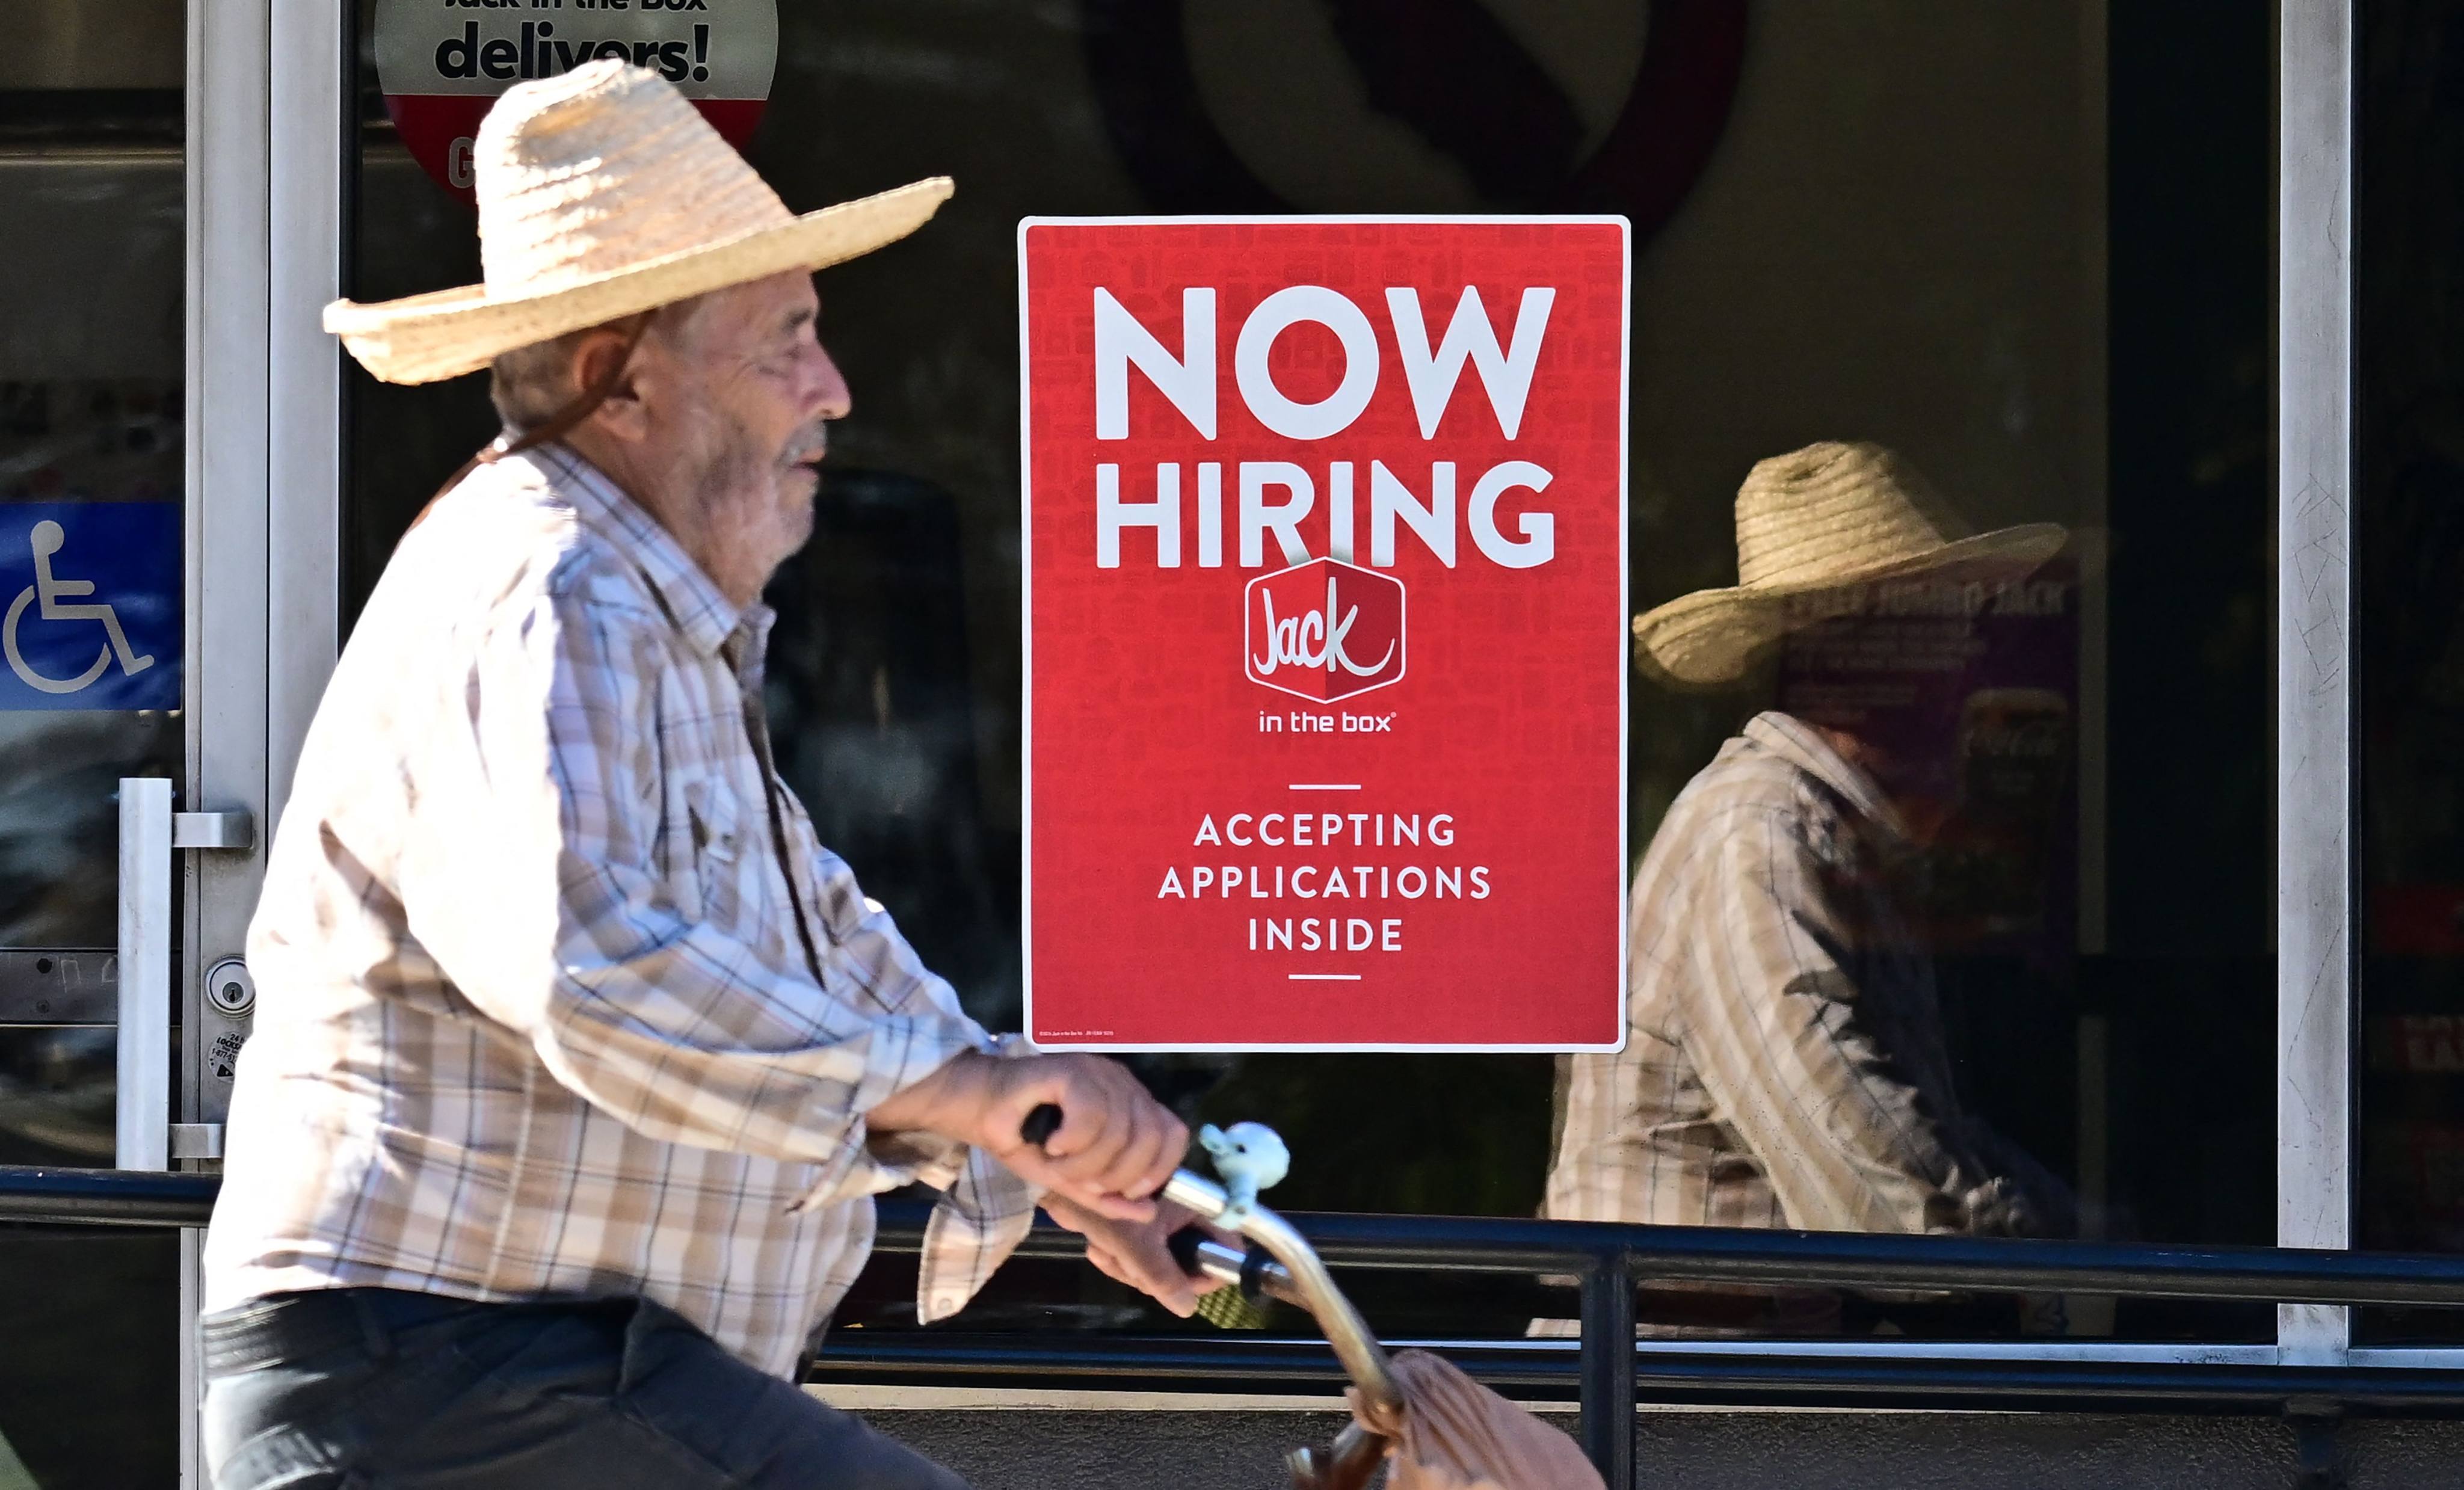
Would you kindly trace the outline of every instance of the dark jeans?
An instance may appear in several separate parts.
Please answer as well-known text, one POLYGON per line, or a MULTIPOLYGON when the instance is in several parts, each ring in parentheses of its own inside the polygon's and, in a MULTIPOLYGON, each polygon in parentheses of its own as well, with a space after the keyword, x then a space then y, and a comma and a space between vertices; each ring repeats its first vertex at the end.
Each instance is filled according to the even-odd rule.
POLYGON ((475 1304, 395 1289, 349 1288, 279 1295, 204 1320, 205 1448, 217 1490, 527 1490, 737 1487, 781 1490, 966 1490, 958 1478, 789 1384, 745 1366, 671 1310, 639 1298, 529 1304, 475 1304))

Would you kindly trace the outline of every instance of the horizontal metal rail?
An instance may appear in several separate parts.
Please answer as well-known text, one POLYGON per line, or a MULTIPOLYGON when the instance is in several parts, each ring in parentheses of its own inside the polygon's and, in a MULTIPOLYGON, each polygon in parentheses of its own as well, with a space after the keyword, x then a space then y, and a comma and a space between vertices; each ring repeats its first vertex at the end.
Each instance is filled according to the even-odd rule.
POLYGON ((221 1184, 219 1175, 174 1172, 36 1167, 0 1166, 0 1221, 175 1228, 206 1226, 221 1184))
MULTIPOLYGON (((2316 1401, 2395 1413, 2453 1412, 2464 1399, 2464 1369, 2395 1368, 2307 1368, 2262 1365, 1853 1354, 1809 1355, 1685 1349, 1661 1341, 1635 1358, 1639 1400, 1668 1403, 1977 1408, 1991 1405, 2045 1410, 2162 1410, 2274 1413, 2293 1402, 2316 1401)), ((1208 1391, 1323 1394, 1332 1406, 1345 1379, 1321 1342, 1235 1336, 1125 1336, 866 1329, 834 1332, 807 1379, 832 1382, 1142 1391, 1208 1391)), ((1583 1366, 1573 1341, 1557 1348, 1447 1343, 1443 1353, 1474 1378, 1521 1401, 1562 1401, 1578 1396, 1583 1366)))
MULTIPOLYGON (((1750 1285, 1898 1290, 2075 1294, 2237 1302, 2464 1306, 2464 1258, 2252 1247, 2210 1247, 1623 1225, 1503 1218, 1286 1213, 1330 1267, 1580 1276, 1622 1259, 1639 1282, 1705 1282, 1750 1285)), ((885 1252, 920 1248, 926 1208, 908 1202, 884 1202, 877 1246, 885 1252)), ((1021 1255, 1073 1258, 1084 1249, 1070 1233, 1039 1227, 1021 1255)))
MULTIPOLYGON (((1632 1467, 1631 1410, 1637 1401, 1918 1406, 2023 1405, 2254 1412, 2321 1403, 2399 1412, 2464 1410, 2464 1370, 1863 1354, 1818 1355, 1631 1347, 1637 1284, 1669 1282, 1919 1292, 2029 1293, 2338 1305, 2464 1306, 2464 1258, 2305 1250, 1652 1227, 1501 1218, 1314 1214, 1287 1216, 1331 1267, 1560 1277, 1581 1287, 1581 1342, 1450 1345, 1447 1353, 1480 1380, 1528 1399, 1576 1397, 1586 1452, 1618 1484, 1632 1467)), ((1305 1386, 1331 1395, 1343 1378, 1324 1343, 1231 1336, 1088 1336, 847 1329, 837 1332, 813 1379, 980 1385, 1007 1381, 1143 1390, 1305 1386)), ((213 1175, 0 1166, 0 1221, 191 1228, 208 1222, 221 1180, 213 1175)), ((928 1211, 914 1201, 883 1202, 877 1246, 888 1253, 918 1250, 928 1211)), ((1044 1225, 1028 1236, 1021 1255, 1073 1260, 1083 1246, 1073 1235, 1044 1225)))
MULTIPOLYGON (((1636 1226, 1504 1218, 1293 1213, 1292 1217, 1330 1266, 1578 1276, 1621 1258, 1642 1282, 1678 1281, 1775 1286, 2057 1293, 2241 1302, 2464 1306, 2464 1257, 2248 1247, 2212 1247, 1636 1226)), ((218 1175, 0 1166, 0 1221, 171 1226, 205 1225, 220 1184, 218 1175)), ((918 1250, 927 1208, 912 1202, 883 1202, 877 1247, 886 1252, 918 1250)), ((1039 1226, 1020 1251, 1023 1257, 1076 1258, 1082 1245, 1067 1232, 1039 1226)))

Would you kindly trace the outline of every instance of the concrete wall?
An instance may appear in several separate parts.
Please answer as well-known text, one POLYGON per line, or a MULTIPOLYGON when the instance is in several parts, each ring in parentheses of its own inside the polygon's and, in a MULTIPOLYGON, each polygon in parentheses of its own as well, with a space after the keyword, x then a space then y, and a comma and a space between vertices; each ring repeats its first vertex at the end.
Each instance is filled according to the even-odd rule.
MULTIPOLYGON (((1732 1487, 1821 1487, 1825 1490, 1998 1490, 2003 1487, 2059 1487, 2063 1490, 2217 1490, 2336 1483, 2363 1490, 2464 1485, 2464 1421, 2356 1419, 2330 1430, 2335 1480, 2303 1479, 2301 1444, 2293 1424, 2278 1418, 2014 1413, 1650 1411, 1638 1415, 1638 1486, 1661 1490, 1728 1490, 1732 1487)), ((1275 1413, 888 1412, 869 1414, 873 1422, 964 1474, 981 1490, 1102 1489, 1168 1486, 1175 1490, 1286 1490, 1281 1457, 1293 1446, 1328 1441, 1340 1420, 1331 1414, 1275 1413)))

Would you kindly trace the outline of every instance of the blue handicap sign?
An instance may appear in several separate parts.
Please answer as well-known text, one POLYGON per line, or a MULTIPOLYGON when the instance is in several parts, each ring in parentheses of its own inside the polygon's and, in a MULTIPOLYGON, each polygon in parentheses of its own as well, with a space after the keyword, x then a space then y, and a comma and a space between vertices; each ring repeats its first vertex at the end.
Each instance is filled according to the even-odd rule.
POLYGON ((183 649, 183 510, 177 502, 144 503, 0 503, 0 710, 171 710, 181 707, 183 649))

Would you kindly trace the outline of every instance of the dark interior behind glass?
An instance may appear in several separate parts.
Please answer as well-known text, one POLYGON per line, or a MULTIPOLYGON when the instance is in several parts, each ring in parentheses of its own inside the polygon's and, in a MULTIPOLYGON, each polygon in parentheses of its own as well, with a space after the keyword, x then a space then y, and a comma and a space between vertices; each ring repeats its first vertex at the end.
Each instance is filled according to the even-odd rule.
MULTIPOLYGON (((11 0, 0 61, 0 211, 11 267, 0 285, 0 523, 8 532, 7 575, 27 577, 28 505, 130 504, 146 510, 148 530, 176 543, 183 494, 186 9, 181 0, 11 0)), ((183 774, 183 718, 179 709, 28 708, 0 706, 0 1164, 109 1167, 115 1160, 116 1048, 110 970, 117 932, 118 779, 183 774)), ((179 1243, 175 1235, 52 1226, 0 1226, 0 1482, 61 1490, 175 1483, 179 1474, 179 1243)), ((76 581, 93 559, 75 539, 62 546, 56 578, 76 581)), ((16 611, 18 627, 83 625, 97 646, 93 622, 48 620, 30 605, 16 611)), ((26 581, 18 578, 0 607, 15 606, 26 581)), ((178 674, 173 656, 153 680, 178 674)))
MULTIPOLYGON (((2359 178, 2355 198, 2356 493, 2359 544, 2354 591, 2364 941, 2357 1061, 2358 1245, 2375 1250, 2464 1251, 2464 300, 2456 272, 2464 246, 2464 19, 2448 7, 2387 2, 2361 6, 2359 178)), ((2365 1310, 2358 1333, 2374 1344, 2464 1342, 2464 1321, 2445 1310, 2365 1310)))
MULTIPOLYGON (((958 194, 914 239, 822 275, 823 335, 854 387, 854 412, 834 434, 814 543, 778 577, 769 703, 785 774, 830 842, 987 1024, 1019 1020, 1019 620, 1016 223, 1023 215, 1333 211, 1621 211, 1636 220, 1631 581, 1637 609, 1736 578, 1729 504, 1752 461, 1818 439, 1878 438, 1905 449, 1977 526, 2057 520, 2079 535, 2063 570, 2078 648, 2050 867, 1996 920, 1991 890, 1958 886, 1970 928, 1940 951, 1946 1025, 1964 1097, 2075 1190, 2093 1236, 2261 1244, 2273 1238, 2273 12, 2253 6, 1791 0, 1789 4, 1350 0, 1066 0, 1035 5, 845 0, 781 7, 777 84, 750 158, 797 210, 946 172, 958 194)), ((1549 1056, 1191 1056, 1137 1058, 1145 1078, 1193 1120, 1265 1119, 1291 1140, 1295 1171, 1270 1199, 1288 1208, 1528 1216, 1541 1199, 1560 1074, 1549 1056)), ((494 428, 483 379, 394 388, 347 371, 344 614, 356 613, 406 522, 494 428)), ((393 139, 363 40, 347 294, 373 300, 477 279, 471 211, 428 180, 393 139)), ((1639 855, 1673 795, 1784 681, 1767 671, 1746 690, 1702 695, 1634 685, 1631 840, 1639 855)), ((1016 1266, 955 1327, 1169 1324, 1082 1266, 1016 1266)), ((1515 1333, 1567 1299, 1520 1282, 1443 1294, 1363 1277, 1372 1321, 1393 1333, 1515 1333)), ((2271 1312, 2075 1301, 2059 1329, 2131 1337, 2268 1338, 2271 1312)), ((1854 1303, 1843 1329, 1998 1336, 2018 1326, 2009 1302, 1854 1303)), ((882 1259, 840 1318, 870 1328, 912 1321, 912 1267, 882 1259)))

